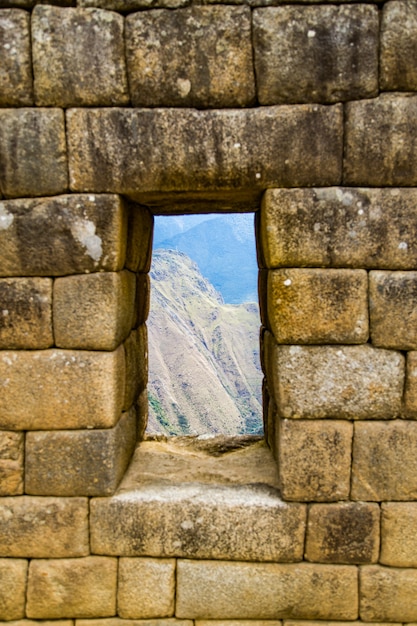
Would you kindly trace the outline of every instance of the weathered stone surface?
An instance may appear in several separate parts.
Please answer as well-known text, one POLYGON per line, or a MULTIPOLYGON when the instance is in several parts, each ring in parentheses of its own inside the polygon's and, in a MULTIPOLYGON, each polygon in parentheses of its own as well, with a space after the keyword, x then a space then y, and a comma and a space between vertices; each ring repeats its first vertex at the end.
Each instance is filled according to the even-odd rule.
MULTIPOLYGON (((134 314, 136 282, 135 275, 128 271, 113 273, 97 273, 59 278, 54 281, 53 304, 53 316, 55 343, 56 347, 88 350, 115 350, 128 335, 132 327, 134 314)), ((122 380, 118 383, 123 387, 122 380)))
POLYGON ((194 6, 178 11, 163 10, 133 13, 126 18, 126 49, 130 88, 133 106, 164 106, 215 107, 248 106, 255 103, 255 84, 252 60, 251 29, 251 13, 249 7, 211 6, 194 6))
POLYGON ((265 192, 262 204, 260 224, 260 238, 262 251, 266 267, 321 267, 325 266, 379 269, 414 269, 417 263, 417 216, 415 210, 417 199, 417 189, 360 189, 338 187, 323 189, 270 189, 265 192))
POLYGON ((263 107, 254 109, 202 111, 187 109, 74 109, 67 111, 67 126, 69 141, 71 187, 74 191, 80 190, 111 191, 133 196, 138 200, 148 192, 196 191, 209 193, 237 189, 254 191, 273 186, 331 185, 340 182, 342 143, 342 106, 301 105, 293 107, 263 107))
POLYGON ((413 60, 417 54, 417 7, 413 1, 403 0, 398 0, 385 3, 382 13, 380 53, 380 84, 382 90, 405 91, 417 91, 417 69, 413 60))
POLYGON ((51 4, 59 6, 74 6, 78 0, 0 0, 0 7, 16 7, 29 9, 38 4, 42 4, 48 2, 48 4, 51 4))
POLYGON ((344 183, 348 185, 389 186, 415 186, 417 182, 417 132, 414 123, 417 113, 417 97, 412 94, 400 95, 382 94, 378 98, 346 103, 345 139, 344 183))
POLYGON ((147 208, 133 204, 130 207, 128 235, 128 241, 126 257, 126 267, 135 272, 150 272, 152 252, 152 244, 154 221, 153 216, 147 208))
POLYGON ((129 98, 125 63, 123 34, 124 22, 123 17, 113 12, 109 12, 98 9, 73 9, 43 6, 37 6, 32 13, 32 28, 34 85, 36 104, 40 106, 111 106, 128 104, 129 98))
POLYGON ((281 626, 282 622, 279 620, 226 620, 196 620, 196 626, 246 626, 281 626))
POLYGON ((5 497, 0 500, 0 555, 6 557, 55 558, 84 556, 89 554, 88 508, 88 500, 84 498, 55 498, 27 496, 19 497, 5 497))
POLYGON ((3 9, 0 14, 0 47, 2 51, 2 61, 0 69, 0 106, 30 106, 33 102, 33 94, 30 39, 30 18, 27 12, 17 9, 3 9))
POLYGON ((0 276, 54 276, 99 271, 116 271, 122 269, 125 262, 127 230, 127 213, 121 199, 112 195, 65 195, 52 198, 32 199, 21 199, 0 202, 0 276))
POLYGON ((390 419, 400 414, 404 380, 405 361, 402 353, 374 348, 368 344, 360 346, 275 346, 273 356, 273 377, 274 396, 280 413, 283 417, 315 419, 324 418, 364 419, 390 419))
MULTIPOLYGON (((307 620, 303 620, 302 622, 294 620, 286 620, 284 626, 323 626, 323 623, 321 621, 307 620)), ((362 621, 342 622, 335 622, 326 620, 326 626, 360 626, 364 623, 362 621)), ((386 623, 381 622, 373 623, 373 626, 400 626, 400 623, 393 624, 392 622, 386 623)))
POLYGON ((29 569, 26 616, 37 619, 58 619, 63 617, 80 618, 113 616, 116 611, 117 564, 116 558, 90 556, 85 558, 73 559, 64 559, 32 560, 29 569))
POLYGON ((417 567, 417 545, 416 541, 417 531, 417 503, 407 502, 392 502, 390 503, 382 503, 381 532, 381 549, 380 562, 383 564, 396 567, 417 567))
POLYGON ((6 621, 19 619, 25 617, 25 605, 26 583, 28 564, 27 560, 19 559, 0 559, 0 619, 6 621))
POLYGON ((378 40, 379 24, 377 8, 365 5, 302 7, 291 6, 256 9, 253 14, 255 63, 259 103, 264 105, 287 103, 314 102, 336 102, 376 96, 378 91, 378 40))
POLYGON ((190 0, 77 0, 78 6, 85 7, 99 7, 111 10, 125 12, 129 12, 145 8, 179 8, 189 4, 190 0))
POLYGON ((52 330, 52 280, 45 278, 12 278, 8 279, 0 279, 0 349, 40 349, 50 347, 54 342, 52 330))
MULTIPOLYGON (((79 620, 76 622, 77 626, 194 626, 194 622, 191 620, 181 620, 173 618, 166 618, 147 620, 126 620, 115 617, 113 618, 85 620, 79 620)), ((58 622, 55 626, 60 626, 58 622)), ((23 624, 18 626, 24 626, 23 624)))
POLYGON ((10 431, 0 431, 0 496, 9 496, 18 495, 23 493, 23 475, 24 453, 24 434, 10 431))
POLYGON ((404 350, 417 350, 417 272, 385 271, 370 271, 369 278, 370 317, 372 343, 376 346, 404 350))
POLYGON ((360 616, 363 621, 371 621, 404 622, 417 620, 417 570, 409 569, 399 569, 376 566, 363 566, 360 573, 360 587, 361 591, 360 604, 360 616))
POLYGON ((142 325, 136 330, 131 332, 124 344, 126 368, 126 380, 123 410, 128 410, 132 404, 136 401, 140 393, 146 388, 148 377, 148 338, 146 325, 142 325))
POLYGON ((26 464, 25 483, 26 493, 33 495, 76 496, 106 496, 114 492, 126 469, 136 443, 136 412, 133 408, 129 413, 124 413, 115 428, 100 430, 32 432, 26 435, 26 464))
POLYGON ((16 430, 43 430, 111 427, 118 421, 122 409, 125 380, 125 359, 123 347, 119 347, 115 352, 101 352, 53 349, 38 351, 1 351, 0 356, 0 382, 2 386, 0 397, 0 420, 1 428, 16 430))
POLYGON ((279 452, 279 467, 282 495, 285 500, 298 501, 335 501, 348 499, 350 487, 350 473, 353 427, 351 423, 336 420, 322 421, 305 421, 281 420, 278 438, 279 452))
POLYGON ((318 269, 279 269, 268 272, 268 320, 272 331, 278 343, 289 344, 366 343, 368 336, 368 278, 366 270, 318 269))
POLYGON ((117 599, 119 617, 130 619, 168 617, 174 615, 175 578, 176 559, 127 558, 121 558, 119 562, 118 594, 117 599))
POLYGON ((366 503, 339 503, 335 504, 313 504, 309 509, 305 558, 310 561, 326 563, 334 563, 357 564, 378 562, 379 553, 380 525, 380 510, 378 504, 366 503))
MULTIPOLYGON (((42 620, 42 626, 73 626, 74 622, 71 620, 42 620)), ((14 621, 10 626, 39 626, 39 622, 34 620, 23 619, 14 621)))
POLYGON ((407 417, 417 418, 417 352, 408 352, 407 357, 406 379, 404 401, 404 412, 407 417))
POLYGON ((356 619, 358 614, 357 581, 356 567, 339 566, 304 564, 253 564, 241 562, 235 563, 216 561, 193 561, 179 560, 177 564, 177 616, 199 619, 273 619, 291 617, 300 619, 307 618, 314 614, 319 619, 356 619))
POLYGON ((135 312, 136 310, 134 327, 140 326, 146 322, 149 314, 150 306, 150 291, 151 287, 150 282, 150 278, 148 274, 138 273, 136 277, 136 297, 135 312))
POLYGON ((351 497, 355 500, 388 501, 393 500, 417 500, 417 423, 413 421, 396 420, 391 422, 359 422, 355 424, 352 470, 352 486, 351 497))
POLYGON ((62 193, 66 191, 68 184, 64 112, 59 109, 37 109, 24 108, 20 109, 0 109, 0 189, 5 197, 17 197, 50 195, 62 193))

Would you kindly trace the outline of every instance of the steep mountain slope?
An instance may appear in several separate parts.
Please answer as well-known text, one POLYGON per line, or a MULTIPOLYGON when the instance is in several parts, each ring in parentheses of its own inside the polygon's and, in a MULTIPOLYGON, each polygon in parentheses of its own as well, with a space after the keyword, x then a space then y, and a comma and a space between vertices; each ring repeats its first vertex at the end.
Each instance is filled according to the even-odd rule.
POLYGON ((176 251, 157 250, 154 254, 151 276, 152 284, 151 311, 148 324, 149 334, 149 431, 171 434, 214 433, 236 434, 241 433, 259 433, 261 429, 261 379, 258 342, 259 317, 257 304, 226 305, 217 291, 200 273, 196 264, 184 254, 176 251))

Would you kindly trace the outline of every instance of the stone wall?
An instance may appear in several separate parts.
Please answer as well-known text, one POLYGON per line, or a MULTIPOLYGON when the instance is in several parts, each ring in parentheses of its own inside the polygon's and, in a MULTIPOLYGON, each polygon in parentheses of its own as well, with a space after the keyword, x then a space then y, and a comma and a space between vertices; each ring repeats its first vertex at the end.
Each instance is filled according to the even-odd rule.
POLYGON ((189 0, 77 0, 0 0, 0 620, 26 626, 53 621, 59 626, 188 626, 245 626, 317 626, 321 623, 417 623, 417 188, 417 5, 414 0, 356 2, 255 0, 189 5, 189 0), (189 482, 153 491, 119 487, 146 423, 148 277, 153 214, 213 211, 256 211, 266 439, 277 461, 279 490, 251 481, 227 489, 189 482))

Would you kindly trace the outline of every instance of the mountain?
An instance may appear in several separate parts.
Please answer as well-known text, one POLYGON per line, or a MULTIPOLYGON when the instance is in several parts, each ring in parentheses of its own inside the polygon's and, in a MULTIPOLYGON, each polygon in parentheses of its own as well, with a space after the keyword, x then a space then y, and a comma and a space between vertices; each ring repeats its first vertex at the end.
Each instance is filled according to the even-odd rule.
POLYGON ((202 276, 196 264, 182 252, 158 250, 154 252, 151 274, 151 310, 148 322, 149 342, 149 432, 160 432, 170 435, 212 433, 237 434, 262 432, 261 402, 261 373, 259 361, 259 316, 257 304, 253 303, 235 305, 225 304, 221 296, 209 281, 202 276))
POLYGON ((157 217, 155 223, 155 237, 154 248, 172 249, 185 253, 197 263, 203 276, 209 280, 222 295, 225 302, 231 304, 237 304, 245 302, 257 302, 257 279, 258 271, 256 255, 253 214, 219 214, 221 215, 161 216, 157 217))

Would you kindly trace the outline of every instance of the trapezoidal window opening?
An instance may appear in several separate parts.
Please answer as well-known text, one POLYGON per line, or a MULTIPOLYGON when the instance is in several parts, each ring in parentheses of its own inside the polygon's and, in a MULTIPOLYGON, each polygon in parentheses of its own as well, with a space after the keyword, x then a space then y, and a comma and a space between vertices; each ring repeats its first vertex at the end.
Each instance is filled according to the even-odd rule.
POLYGON ((257 289, 257 264, 253 213, 223 214, 165 215, 155 216, 153 254, 151 270, 151 303, 148 324, 149 348, 148 413, 148 434, 183 435, 221 434, 230 435, 263 435, 262 416, 262 377, 259 354, 259 313, 257 289))

